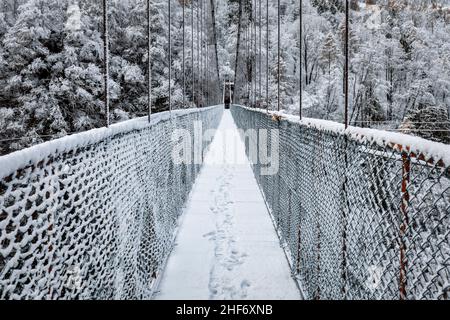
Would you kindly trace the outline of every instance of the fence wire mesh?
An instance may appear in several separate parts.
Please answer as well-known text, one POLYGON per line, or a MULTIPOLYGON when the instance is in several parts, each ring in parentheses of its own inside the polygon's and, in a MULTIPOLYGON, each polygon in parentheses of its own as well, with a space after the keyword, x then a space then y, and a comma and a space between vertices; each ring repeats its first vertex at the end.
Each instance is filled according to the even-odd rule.
MULTIPOLYGON (((177 221, 190 190, 200 169, 200 165, 175 165, 171 159, 174 142, 170 139, 174 129, 186 129, 194 138, 194 121, 201 121, 205 130, 218 127, 223 109, 216 107, 183 114, 134 131, 118 134, 96 143, 84 145, 63 153, 48 154, 25 168, 19 168, 0 180, 0 299, 150 299, 151 288, 171 248, 177 221)), ((202 151, 209 144, 203 140, 202 151)))
POLYGON ((238 127, 243 130, 254 129, 268 129, 268 144, 273 137, 270 129, 279 129, 280 170, 275 176, 261 176, 261 163, 253 163, 253 170, 270 209, 281 239, 286 246, 293 274, 299 279, 306 298, 313 299, 449 299, 450 291, 450 167, 437 159, 428 159, 423 155, 412 153, 406 148, 387 144, 383 146, 374 141, 360 141, 347 134, 318 129, 301 123, 276 119, 265 113, 233 105, 232 113, 238 127))

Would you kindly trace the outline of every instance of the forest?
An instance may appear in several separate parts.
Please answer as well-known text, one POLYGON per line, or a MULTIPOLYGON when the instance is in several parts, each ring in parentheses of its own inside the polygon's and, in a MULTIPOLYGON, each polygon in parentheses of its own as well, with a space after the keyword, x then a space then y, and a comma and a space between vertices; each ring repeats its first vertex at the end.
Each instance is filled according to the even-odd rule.
MULTIPOLYGON (((280 85, 281 110, 298 115, 302 87, 302 112, 305 117, 318 118, 342 122, 344 111, 344 62, 345 0, 302 0, 302 36, 300 40, 300 1, 292 0, 243 0, 109 0, 105 1, 81 0, 0 0, 0 154, 7 154, 48 140, 141 116, 147 115, 150 101, 152 112, 183 108, 202 107, 222 102, 222 87, 225 80, 236 81, 235 102, 261 108, 277 109, 278 85, 280 85), (108 70, 108 88, 109 114, 105 110, 105 70, 108 70), (109 27, 104 31, 104 13, 106 9, 109 27), (104 54, 105 38, 109 48, 108 55, 104 54), (239 55, 236 47, 240 38, 239 55)), ((350 17, 349 84, 349 120, 351 125, 407 133, 450 144, 450 0, 349 0, 350 17)))

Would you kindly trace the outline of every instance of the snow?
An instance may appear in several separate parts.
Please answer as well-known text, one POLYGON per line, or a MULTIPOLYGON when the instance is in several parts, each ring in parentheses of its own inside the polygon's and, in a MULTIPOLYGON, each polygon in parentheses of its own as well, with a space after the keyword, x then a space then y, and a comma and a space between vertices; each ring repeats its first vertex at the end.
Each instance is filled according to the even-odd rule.
MULTIPOLYGON (((353 139, 362 143, 367 142, 375 143, 382 147, 392 147, 395 145, 405 148, 409 147, 411 152, 424 155, 426 159, 432 159, 436 161, 442 160, 445 166, 450 166, 450 145, 432 141, 411 135, 368 128, 364 128, 349 126, 346 130, 343 124, 331 121, 319 119, 304 118, 300 121, 298 116, 291 115, 281 111, 269 111, 270 115, 280 116, 282 120, 299 123, 308 127, 315 128, 326 132, 330 132, 338 134, 347 134, 350 139, 353 139)), ((243 106, 238 106, 252 111, 266 113, 267 110, 251 108, 243 106)))
POLYGON ((67 14, 68 18, 65 26, 66 30, 73 31, 77 31, 81 30, 82 26, 81 17, 81 12, 79 7, 78 4, 73 4, 68 7, 67 14))
POLYGON ((221 124, 205 159, 205 163, 190 196, 173 252, 170 256, 155 297, 162 300, 171 299, 179 300, 184 299, 220 300, 237 299, 300 299, 300 293, 293 278, 284 252, 281 247, 264 201, 248 161, 245 157, 244 145, 240 139, 230 112, 225 111, 221 124))
POLYGON ((163 112, 152 115, 150 124, 147 117, 143 117, 137 118, 112 125, 108 128, 105 127, 91 130, 57 139, 50 141, 25 149, 0 157, 0 179, 5 177, 13 173, 17 170, 25 167, 29 165, 35 164, 49 156, 58 153, 62 153, 83 146, 94 144, 116 135, 125 133, 150 127, 162 121, 168 120, 172 117, 197 112, 201 112, 213 108, 219 107, 218 105, 206 108, 198 109, 186 109, 174 110, 171 112, 163 112))
POLYGON ((370 17, 368 18, 366 22, 366 26, 367 28, 372 30, 376 30, 380 29, 382 23, 381 10, 378 6, 375 6, 371 5, 373 6, 368 6, 368 11, 371 11, 370 17))

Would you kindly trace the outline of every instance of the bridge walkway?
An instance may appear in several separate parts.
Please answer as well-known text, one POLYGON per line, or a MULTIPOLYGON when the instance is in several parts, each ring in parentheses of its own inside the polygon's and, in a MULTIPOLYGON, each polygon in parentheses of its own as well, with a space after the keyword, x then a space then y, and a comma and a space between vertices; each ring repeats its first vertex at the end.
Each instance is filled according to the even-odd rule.
POLYGON ((238 299, 254 300, 259 299, 300 299, 300 293, 293 279, 283 250, 280 246, 275 230, 250 166, 244 154, 244 145, 237 135, 237 129, 229 110, 225 110, 220 126, 205 159, 205 163, 192 192, 182 219, 174 249, 169 258, 163 276, 155 294, 156 299, 192 300, 197 299, 207 300, 238 299))

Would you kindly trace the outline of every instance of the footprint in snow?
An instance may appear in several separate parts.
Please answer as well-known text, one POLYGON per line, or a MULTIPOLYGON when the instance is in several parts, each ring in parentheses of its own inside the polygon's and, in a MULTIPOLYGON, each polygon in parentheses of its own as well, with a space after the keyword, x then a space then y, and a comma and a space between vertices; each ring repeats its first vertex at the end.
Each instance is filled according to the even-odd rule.
POLYGON ((204 234, 203 237, 206 238, 214 239, 216 235, 216 232, 212 231, 211 232, 204 234))

